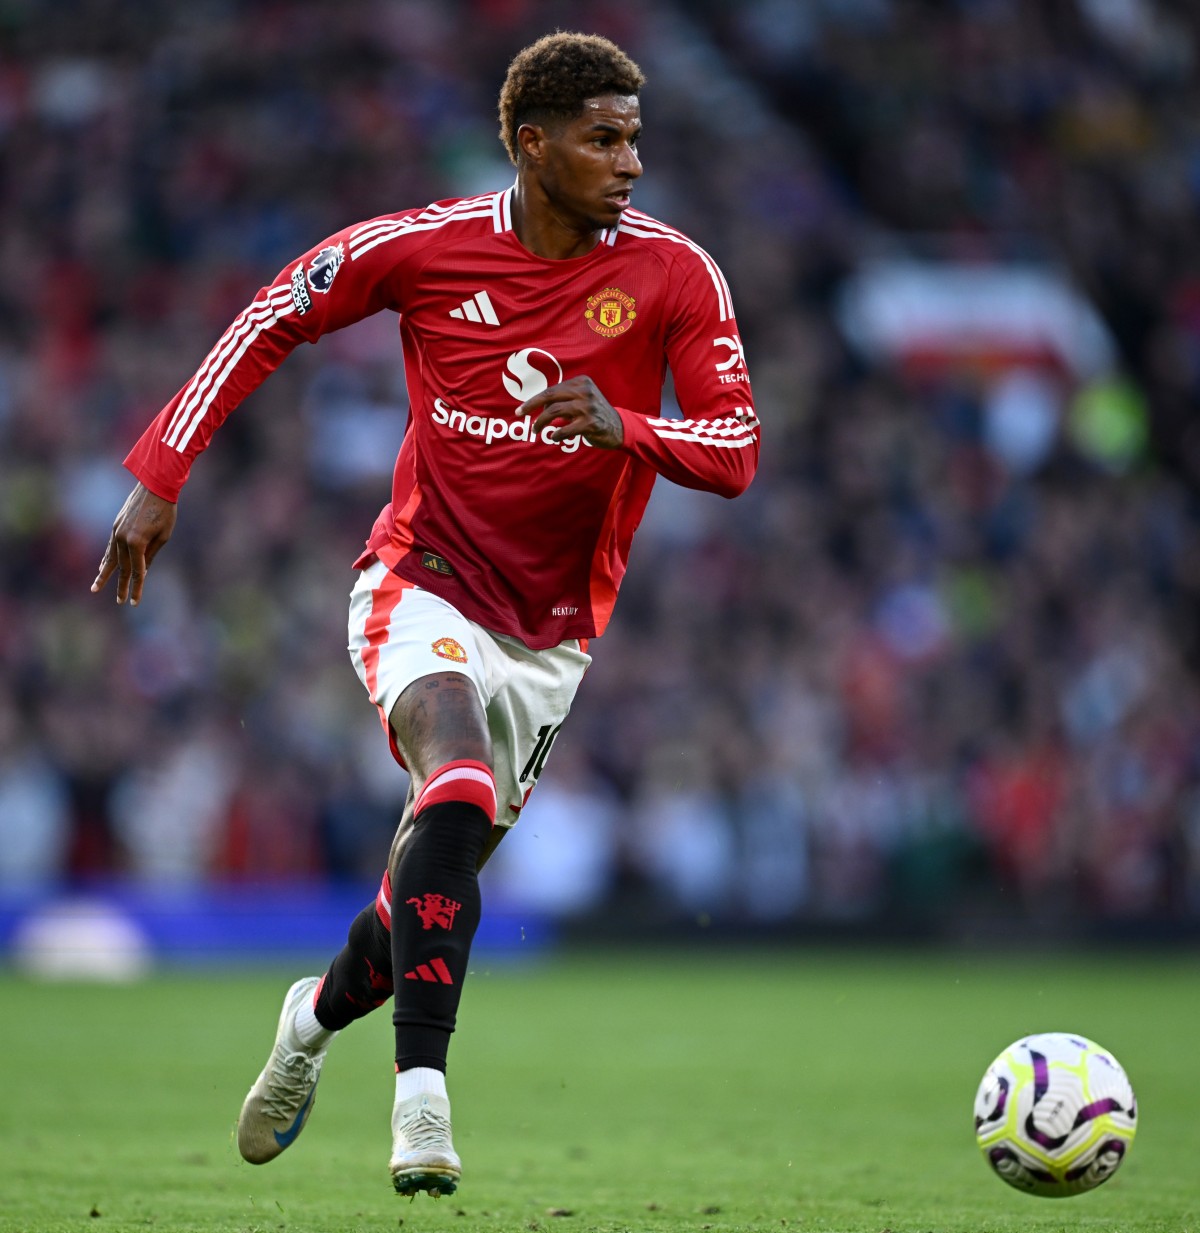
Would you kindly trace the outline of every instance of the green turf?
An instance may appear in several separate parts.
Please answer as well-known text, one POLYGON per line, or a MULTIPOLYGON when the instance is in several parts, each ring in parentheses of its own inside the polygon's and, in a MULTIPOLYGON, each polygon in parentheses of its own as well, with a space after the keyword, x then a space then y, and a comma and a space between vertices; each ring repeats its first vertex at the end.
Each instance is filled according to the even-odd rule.
POLYGON ((233 1117, 270 1044, 280 997, 295 972, 162 977, 129 988, 41 986, 0 976, 0 1229, 4 1233, 250 1231, 448 1230, 610 1231, 835 1230, 853 1233, 1200 1230, 1197 1027, 1200 1017, 1200 959, 1048 957, 1041 962, 950 954, 847 955, 684 953, 576 957, 521 967, 479 962, 467 991, 452 1057, 456 1140, 466 1171, 458 1194, 441 1200, 396 1198, 385 1175, 392 1085, 388 1016, 381 1013, 342 1036, 330 1054, 312 1121, 293 1149, 264 1168, 241 1164, 230 1138, 233 1117), (1021 1195, 991 1176, 973 1144, 970 1121, 974 1091, 986 1064, 1013 1038, 1032 1030, 1079 1030, 1114 1050, 1134 1079, 1143 1121, 1131 1155, 1113 1182, 1081 1198, 1049 1201, 1021 1195))

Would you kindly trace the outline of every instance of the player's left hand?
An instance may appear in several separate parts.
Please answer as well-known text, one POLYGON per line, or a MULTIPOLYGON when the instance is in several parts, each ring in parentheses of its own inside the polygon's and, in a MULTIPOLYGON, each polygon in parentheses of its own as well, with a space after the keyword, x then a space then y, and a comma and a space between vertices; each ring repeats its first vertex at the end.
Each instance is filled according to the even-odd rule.
POLYGON ((623 425, 620 416, 588 376, 578 376, 553 386, 526 401, 519 410, 520 415, 537 415, 533 432, 540 433, 546 426, 555 425, 550 434, 552 440, 559 442, 582 435, 591 445, 601 448, 616 449, 624 443, 623 425))

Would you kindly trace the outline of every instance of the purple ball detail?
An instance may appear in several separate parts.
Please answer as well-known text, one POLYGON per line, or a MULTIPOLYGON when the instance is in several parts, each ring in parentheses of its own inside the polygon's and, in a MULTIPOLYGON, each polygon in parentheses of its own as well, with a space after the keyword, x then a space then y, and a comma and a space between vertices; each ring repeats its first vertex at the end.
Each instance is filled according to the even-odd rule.
POLYGON ((1025 1132, 1029 1139, 1047 1150, 1053 1151, 1061 1147, 1066 1141, 1067 1135, 1056 1137, 1050 1136, 1036 1126, 1031 1113, 1026 1119, 1025 1132))
POLYGON ((1030 1050, 1030 1055, 1033 1068, 1035 1085, 1034 1090, 1034 1099, 1035 1103, 1044 1096, 1049 1086, 1049 1067, 1045 1055, 1030 1050))
POLYGON ((1058 1180, 1051 1172, 1025 1164, 1009 1147, 997 1146, 989 1150, 989 1160, 996 1172, 1000 1173, 1002 1177, 1006 1177, 1013 1170, 1004 1170, 1003 1165, 1012 1163, 1017 1166, 1018 1175, 1024 1175, 1037 1181, 1050 1184, 1057 1184, 1058 1180))
POLYGON ((976 1132, 985 1124, 997 1121, 1003 1118, 1006 1110, 1009 1091, 1009 1083, 1005 1077, 999 1076, 998 1081, 999 1093, 995 1107, 986 1118, 976 1116, 974 1120, 976 1132))
POLYGON ((1121 1111, 1121 1104, 1113 1098, 1105 1098, 1093 1102, 1083 1107, 1076 1116, 1074 1127, 1077 1128, 1085 1123, 1099 1116, 1116 1111, 1121 1111))
POLYGON ((1104 1180, 1116 1167, 1124 1156, 1126 1149, 1126 1145, 1124 1141, 1117 1139, 1110 1139, 1101 1145, 1092 1160, 1085 1164, 1069 1170, 1065 1175, 1065 1181, 1075 1181, 1082 1177, 1092 1169, 1099 1157, 1110 1153, 1116 1157, 1116 1161, 1110 1169, 1106 1170, 1100 1180, 1104 1180))

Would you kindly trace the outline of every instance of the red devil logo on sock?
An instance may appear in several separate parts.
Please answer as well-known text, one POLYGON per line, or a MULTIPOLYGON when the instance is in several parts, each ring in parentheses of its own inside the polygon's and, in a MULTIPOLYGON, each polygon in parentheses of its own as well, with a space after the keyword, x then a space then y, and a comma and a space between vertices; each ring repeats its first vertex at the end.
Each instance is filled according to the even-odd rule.
POLYGON ((436 925, 447 930, 452 928, 455 915, 461 907, 460 903, 447 898, 440 894, 427 893, 421 898, 413 897, 406 900, 406 904, 414 905, 424 930, 429 931, 436 925))

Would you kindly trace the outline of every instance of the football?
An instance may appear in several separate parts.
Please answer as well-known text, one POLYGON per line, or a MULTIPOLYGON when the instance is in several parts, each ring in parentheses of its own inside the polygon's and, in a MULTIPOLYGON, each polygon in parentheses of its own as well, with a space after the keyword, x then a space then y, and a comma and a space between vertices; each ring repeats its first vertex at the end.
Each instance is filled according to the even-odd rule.
POLYGON ((1081 1035, 1054 1032, 1027 1036, 1007 1047, 987 1069, 975 1097, 974 1122, 977 1141, 989 1165, 1001 1179, 1025 1193, 1047 1197, 1068 1197, 1093 1189, 1115 1174, 1135 1137, 1137 1116, 1135 1096, 1128 1077, 1112 1053, 1081 1035))

